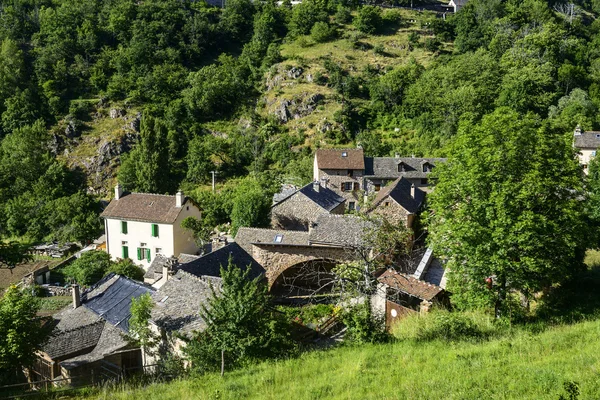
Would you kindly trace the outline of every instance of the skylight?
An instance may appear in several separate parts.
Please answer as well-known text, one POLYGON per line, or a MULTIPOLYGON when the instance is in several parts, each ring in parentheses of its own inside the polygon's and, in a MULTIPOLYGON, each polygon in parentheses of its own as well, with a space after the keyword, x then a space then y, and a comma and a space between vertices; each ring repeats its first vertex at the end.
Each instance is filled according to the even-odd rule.
POLYGON ((283 239, 283 235, 279 234, 275 236, 274 242, 277 243, 282 243, 283 239))
POLYGON ((342 157, 347 157, 348 155, 348 153, 346 152, 342 152, 342 157))

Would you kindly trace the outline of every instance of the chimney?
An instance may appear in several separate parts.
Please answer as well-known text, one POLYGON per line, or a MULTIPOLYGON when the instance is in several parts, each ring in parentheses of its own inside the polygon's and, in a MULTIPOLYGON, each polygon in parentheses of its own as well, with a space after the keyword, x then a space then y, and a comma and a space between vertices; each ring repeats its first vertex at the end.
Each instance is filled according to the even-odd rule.
POLYGON ((123 194, 123 190, 119 183, 117 183, 117 185, 115 187, 115 194, 114 198, 115 200, 119 200, 122 196, 123 194))
POLYGON ((415 196, 415 186, 413 183, 411 186, 411 196, 414 200, 415 196))
POLYGON ((328 188, 328 179, 324 177, 322 178, 321 179, 321 186, 325 188, 328 188))
POLYGON ((578 136, 582 135, 582 130, 580 125, 578 124, 575 129, 574 134, 574 136, 578 136))
POLYGON ((76 285, 72 285, 72 289, 73 307, 74 309, 79 307, 81 305, 80 290, 79 286, 75 284, 76 285))
POLYGON ((400 158, 400 154, 396 152, 395 154, 395 158, 397 159, 400 158))
POLYGON ((183 205, 185 197, 181 190, 180 190, 176 193, 175 198, 176 196, 176 207, 180 208, 183 205))
POLYGON ((320 185, 319 181, 314 181, 313 184, 313 190, 318 193, 320 190, 320 185))

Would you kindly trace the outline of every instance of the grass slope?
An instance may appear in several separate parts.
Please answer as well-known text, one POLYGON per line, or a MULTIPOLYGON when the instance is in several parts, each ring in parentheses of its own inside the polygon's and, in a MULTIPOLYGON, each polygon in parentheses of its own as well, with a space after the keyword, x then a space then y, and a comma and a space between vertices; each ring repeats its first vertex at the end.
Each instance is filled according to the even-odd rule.
POLYGON ((178 381, 167 384, 157 384, 141 389, 106 390, 92 397, 103 399, 258 399, 526 399, 556 399, 563 393, 563 382, 576 381, 581 389, 581 398, 596 398, 600 393, 600 319, 573 325, 560 326, 538 334, 519 331, 507 338, 481 343, 455 343, 437 342, 425 343, 403 342, 385 345, 375 345, 309 353, 298 359, 281 362, 271 362, 228 374, 223 379, 216 375, 178 381))

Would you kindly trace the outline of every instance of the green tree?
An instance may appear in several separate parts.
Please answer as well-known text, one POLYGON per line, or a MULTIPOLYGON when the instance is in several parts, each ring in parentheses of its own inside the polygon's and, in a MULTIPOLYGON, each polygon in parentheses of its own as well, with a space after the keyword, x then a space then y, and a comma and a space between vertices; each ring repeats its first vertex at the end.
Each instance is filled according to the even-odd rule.
POLYGON ((154 303, 150 294, 146 293, 136 298, 132 298, 130 308, 131 316, 129 320, 129 337, 138 345, 144 348, 146 352, 156 345, 157 338, 150 327, 151 313, 154 306, 154 303))
POLYGON ((235 235, 240 227, 263 227, 268 225, 269 221, 269 214, 272 201, 272 193, 265 190, 255 178, 247 178, 240 182, 233 199, 233 205, 230 216, 232 225, 232 234, 235 235))
POLYGON ((37 356, 35 352, 39 350, 48 337, 49 331, 42 324, 40 319, 37 315, 40 306, 39 299, 32 296, 29 290, 21 290, 14 286, 10 286, 0 300, 0 384, 5 385, 12 384, 24 380, 23 373, 23 367, 31 367, 37 356))
POLYGON ((308 0, 300 3, 292 8, 292 15, 289 24, 289 31, 291 36, 305 35, 309 34, 313 26, 316 22, 327 22, 328 16, 322 2, 314 0, 308 0))
POLYGON ((230 370, 246 363, 267 358, 286 356, 295 348, 289 336, 289 327, 274 316, 267 288, 261 277, 249 279, 250 267, 243 270, 232 263, 231 258, 227 267, 221 267, 221 284, 219 288, 211 287, 212 295, 208 303, 201 306, 200 316, 208 324, 205 330, 196 334, 185 349, 193 368, 200 372, 208 372, 226 368, 230 370))
POLYGON ((121 259, 116 262, 112 262, 108 268, 106 274, 113 273, 124 276, 137 281, 144 281, 144 270, 138 266, 130 259, 121 259))
POLYGON ((364 33, 373 34, 382 28, 382 17, 381 8, 374 6, 367 5, 360 8, 356 17, 353 22, 354 26, 360 31, 364 33))
POLYGON ((32 258, 27 253, 27 246, 21 244, 17 242, 6 242, 0 241, 0 268, 13 269, 17 265, 23 262, 27 261, 32 258))
POLYGON ((314 24, 311 30, 311 37, 315 42, 320 43, 326 42, 331 39, 334 35, 335 31, 332 27, 330 27, 328 23, 319 21, 314 24))
POLYGON ((101 251, 89 251, 83 253, 80 258, 78 258, 62 270, 63 274, 68 278, 73 280, 81 285, 88 286, 92 285, 104 277, 111 267, 110 255, 108 253, 101 251))
POLYGON ((538 291, 565 280, 581 267, 586 246, 586 230, 583 211, 583 182, 580 168, 575 158, 571 143, 572 138, 553 133, 533 115, 523 116, 507 108, 500 108, 474 126, 462 125, 447 164, 438 167, 435 172, 438 183, 429 198, 430 212, 428 223, 429 241, 438 255, 446 260, 450 276, 449 287, 453 294, 453 303, 459 307, 495 305, 497 315, 501 315, 511 294, 517 292, 528 298, 538 291), (492 278, 493 285, 488 289, 487 278, 492 278))

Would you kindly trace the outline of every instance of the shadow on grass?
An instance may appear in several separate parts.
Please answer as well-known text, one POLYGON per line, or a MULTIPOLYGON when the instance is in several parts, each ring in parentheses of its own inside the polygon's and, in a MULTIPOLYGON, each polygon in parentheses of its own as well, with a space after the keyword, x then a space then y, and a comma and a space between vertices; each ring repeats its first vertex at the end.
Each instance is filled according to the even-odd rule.
POLYGON ((536 319, 559 323, 573 323, 588 319, 592 319, 600 317, 600 263, 592 266, 586 271, 580 273, 559 287, 552 290, 542 298, 536 313, 536 319))

